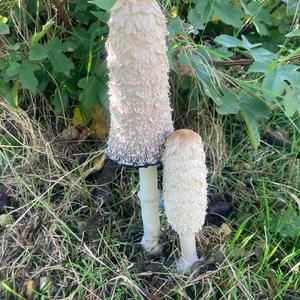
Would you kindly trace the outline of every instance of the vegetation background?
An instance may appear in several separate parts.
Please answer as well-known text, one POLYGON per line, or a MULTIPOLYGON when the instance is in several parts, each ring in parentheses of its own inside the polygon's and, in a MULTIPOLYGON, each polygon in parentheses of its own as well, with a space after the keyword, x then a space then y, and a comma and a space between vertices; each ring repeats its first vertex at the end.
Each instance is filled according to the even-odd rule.
POLYGON ((172 264, 178 252, 176 235, 168 225, 162 210, 164 252, 160 258, 147 257, 140 247, 139 242, 142 234, 139 204, 137 198, 137 170, 120 168, 105 160, 104 151, 109 122, 106 69, 104 44, 108 31, 107 22, 114 0, 1 0, 0 7, 0 288, 0 299, 266 299, 300 299, 300 153, 300 71, 300 30, 299 25, 300 1, 248 0, 161 0, 160 4, 168 19, 169 35, 167 39, 171 69, 172 103, 176 128, 192 128, 202 135, 205 143, 209 173, 209 207, 206 226, 197 236, 199 251, 205 259, 190 276, 175 274, 172 264))

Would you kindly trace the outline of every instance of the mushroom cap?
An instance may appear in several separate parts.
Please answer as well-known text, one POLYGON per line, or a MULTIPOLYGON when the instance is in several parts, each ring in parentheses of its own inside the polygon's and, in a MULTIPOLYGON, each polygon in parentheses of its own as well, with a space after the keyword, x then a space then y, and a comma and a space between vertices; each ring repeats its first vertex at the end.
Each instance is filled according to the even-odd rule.
POLYGON ((167 50, 165 38, 167 32, 165 18, 159 6, 155 0, 119 0, 112 9, 109 24, 109 34, 106 46, 108 55, 107 60, 109 72, 109 88, 111 120, 107 154, 109 158, 123 165, 142 167, 157 164, 161 159, 163 145, 167 136, 173 131, 173 125, 169 97, 169 66, 166 54, 167 50))
POLYGON ((162 159, 164 168, 163 173, 164 185, 163 189, 164 195, 165 208, 168 220, 173 229, 179 234, 184 235, 193 234, 199 231, 202 227, 205 220, 207 205, 207 169, 205 163, 205 155, 201 137, 194 131, 186 129, 182 129, 176 131, 169 136, 166 141, 164 154, 162 159))

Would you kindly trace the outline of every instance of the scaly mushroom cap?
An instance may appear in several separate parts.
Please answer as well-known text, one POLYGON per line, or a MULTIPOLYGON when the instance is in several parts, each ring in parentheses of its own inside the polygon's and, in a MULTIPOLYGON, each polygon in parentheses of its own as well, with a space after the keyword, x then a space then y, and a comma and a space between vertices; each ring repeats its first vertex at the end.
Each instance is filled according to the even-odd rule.
POLYGON ((205 155, 201 137, 196 133, 191 130, 182 129, 176 131, 169 136, 166 141, 164 154, 162 159, 164 168, 163 174, 164 184, 164 196, 165 208, 168 220, 173 229, 179 234, 185 235, 189 234, 193 234, 199 231, 202 227, 205 220, 207 205, 207 183, 206 179, 207 173, 207 169, 205 163, 205 155))
POLYGON ((155 0, 119 0, 112 9, 109 24, 110 30, 106 46, 108 57, 110 105, 111 121, 107 153, 109 158, 123 165, 142 167, 157 164, 161 158, 162 146, 166 138, 173 130, 169 97, 169 66, 166 54, 167 50, 165 38, 167 32, 165 18, 159 6, 155 0))

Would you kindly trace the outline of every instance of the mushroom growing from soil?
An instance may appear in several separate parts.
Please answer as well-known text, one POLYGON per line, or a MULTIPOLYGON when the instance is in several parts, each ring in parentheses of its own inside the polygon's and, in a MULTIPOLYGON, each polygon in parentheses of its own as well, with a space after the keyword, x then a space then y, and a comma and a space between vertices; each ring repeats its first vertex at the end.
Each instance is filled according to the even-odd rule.
POLYGON ((146 251, 156 255, 161 249, 159 242, 160 229, 159 216, 159 193, 157 185, 157 165, 161 158, 163 145, 167 137, 173 130, 173 125, 169 100, 169 66, 166 54, 167 50, 165 39, 167 32, 165 18, 156 0, 118 0, 111 10, 109 25, 109 34, 106 46, 108 55, 107 60, 109 72, 109 88, 111 120, 107 154, 110 159, 115 161, 119 164, 139 168, 140 182, 140 189, 138 194, 141 204, 144 232, 142 244, 146 251))
POLYGON ((206 178, 207 174, 207 170, 205 162, 205 154, 201 137, 192 130, 184 129, 176 131, 169 136, 166 141, 163 159, 164 172, 163 176, 164 180, 164 196, 165 208, 168 220, 173 229, 179 234, 180 245, 182 257, 177 264, 177 268, 179 272, 183 272, 188 271, 195 262, 200 261, 197 255, 196 246, 195 235, 202 227, 205 221, 207 205, 207 183, 206 178))

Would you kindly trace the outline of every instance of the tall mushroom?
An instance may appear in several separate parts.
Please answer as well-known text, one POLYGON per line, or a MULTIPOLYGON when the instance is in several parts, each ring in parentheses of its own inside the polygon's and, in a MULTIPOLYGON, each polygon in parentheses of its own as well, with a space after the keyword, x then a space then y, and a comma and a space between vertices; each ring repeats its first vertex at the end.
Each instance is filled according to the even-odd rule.
POLYGON ((207 181, 206 183, 207 170, 205 162, 205 155, 201 137, 192 130, 184 129, 176 131, 169 136, 166 141, 163 159, 164 173, 164 194, 165 208, 168 220, 173 229, 179 234, 180 243, 182 256, 177 265, 178 271, 183 272, 187 271, 195 262, 199 260, 196 249, 195 235, 202 227, 205 220, 207 205, 207 181))
POLYGON ((109 87, 111 120, 107 154, 109 158, 122 165, 139 168, 140 182, 140 190, 138 194, 141 204, 144 232, 142 243, 146 251, 156 255, 162 248, 158 244, 160 232, 158 198, 159 194, 157 186, 157 165, 161 158, 163 145, 167 136, 173 131, 173 126, 169 98, 169 66, 166 54, 167 50, 165 38, 167 32, 165 18, 156 0, 118 0, 112 9, 109 24, 109 34, 106 46, 108 55, 107 60, 109 72, 109 87))

